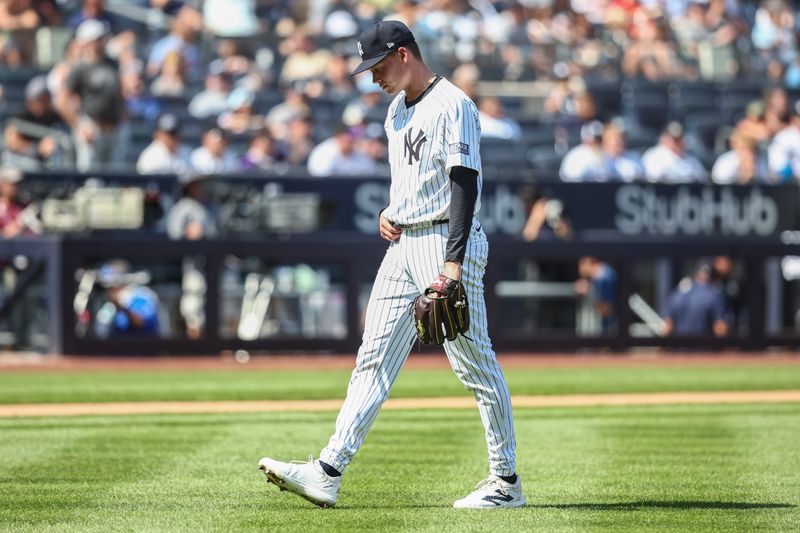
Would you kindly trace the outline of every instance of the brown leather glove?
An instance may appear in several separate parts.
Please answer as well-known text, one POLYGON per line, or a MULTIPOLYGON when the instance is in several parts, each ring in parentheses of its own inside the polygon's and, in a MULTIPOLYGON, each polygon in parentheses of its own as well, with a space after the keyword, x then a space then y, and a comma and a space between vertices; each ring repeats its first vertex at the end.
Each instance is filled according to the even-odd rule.
POLYGON ((465 288, 460 281, 451 279, 443 275, 439 276, 414 302, 415 324, 418 338, 424 344, 442 345, 445 340, 454 341, 458 334, 465 334, 469 328, 469 311, 465 288))

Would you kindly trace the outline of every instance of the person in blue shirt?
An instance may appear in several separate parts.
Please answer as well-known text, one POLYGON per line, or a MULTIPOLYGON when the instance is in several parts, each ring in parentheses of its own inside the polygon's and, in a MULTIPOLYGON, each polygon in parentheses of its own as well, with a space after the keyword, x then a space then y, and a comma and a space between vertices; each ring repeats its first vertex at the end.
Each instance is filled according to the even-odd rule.
POLYGON ((578 269, 580 277, 575 283, 575 291, 579 296, 591 298, 592 307, 599 317, 603 334, 613 333, 616 327, 617 321, 615 306, 617 280, 615 270, 608 264, 593 256, 585 256, 580 258, 578 265, 578 269))
POLYGON ((729 330, 728 322, 729 314, 726 303, 726 298, 719 285, 715 283, 713 266, 710 261, 702 260, 698 265, 692 278, 684 278, 673 291, 668 300, 665 318, 664 335, 713 335, 717 337, 727 336, 729 330))
POLYGON ((104 288, 106 301, 97 314, 97 331, 100 336, 114 337, 123 336, 159 336, 160 331, 159 314, 159 301, 156 293, 144 285, 150 280, 147 272, 129 273, 127 265, 124 261, 112 261, 102 266, 98 272, 97 279, 100 286, 104 288))

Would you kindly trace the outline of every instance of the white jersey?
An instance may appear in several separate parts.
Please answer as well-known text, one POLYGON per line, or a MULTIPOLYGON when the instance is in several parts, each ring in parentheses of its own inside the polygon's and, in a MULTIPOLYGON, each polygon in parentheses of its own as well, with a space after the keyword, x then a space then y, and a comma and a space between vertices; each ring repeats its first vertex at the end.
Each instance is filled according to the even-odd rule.
POLYGON ((480 124, 478 111, 474 103, 461 90, 444 78, 437 78, 431 87, 410 107, 406 105, 406 95, 403 90, 396 96, 389 107, 385 124, 391 170, 390 204, 383 213, 386 218, 396 224, 408 225, 448 219, 451 194, 449 172, 452 167, 461 166, 478 171, 478 197, 474 210, 475 215, 479 212, 482 177, 480 150, 480 124))

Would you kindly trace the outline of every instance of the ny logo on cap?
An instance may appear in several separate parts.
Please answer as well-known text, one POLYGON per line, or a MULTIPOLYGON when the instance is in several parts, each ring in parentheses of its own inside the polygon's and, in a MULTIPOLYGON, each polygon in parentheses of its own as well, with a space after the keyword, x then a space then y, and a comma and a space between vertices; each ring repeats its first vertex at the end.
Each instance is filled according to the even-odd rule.
POLYGON ((393 48, 395 44, 394 42, 388 42, 387 45, 388 48, 393 48))
POLYGON ((362 56, 363 58, 364 54, 363 49, 362 50, 362 45, 360 41, 358 41, 357 44, 358 51, 361 57, 362 56))

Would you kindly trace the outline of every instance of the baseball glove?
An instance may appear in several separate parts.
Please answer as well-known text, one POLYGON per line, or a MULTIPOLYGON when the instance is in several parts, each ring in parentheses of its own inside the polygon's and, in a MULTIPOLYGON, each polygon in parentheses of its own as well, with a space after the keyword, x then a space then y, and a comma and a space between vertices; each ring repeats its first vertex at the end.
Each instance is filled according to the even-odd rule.
POLYGON ((465 288, 461 282, 441 275, 414 300, 415 326, 420 343, 442 345, 446 339, 452 341, 460 334, 465 334, 469 328, 469 311, 465 288))

